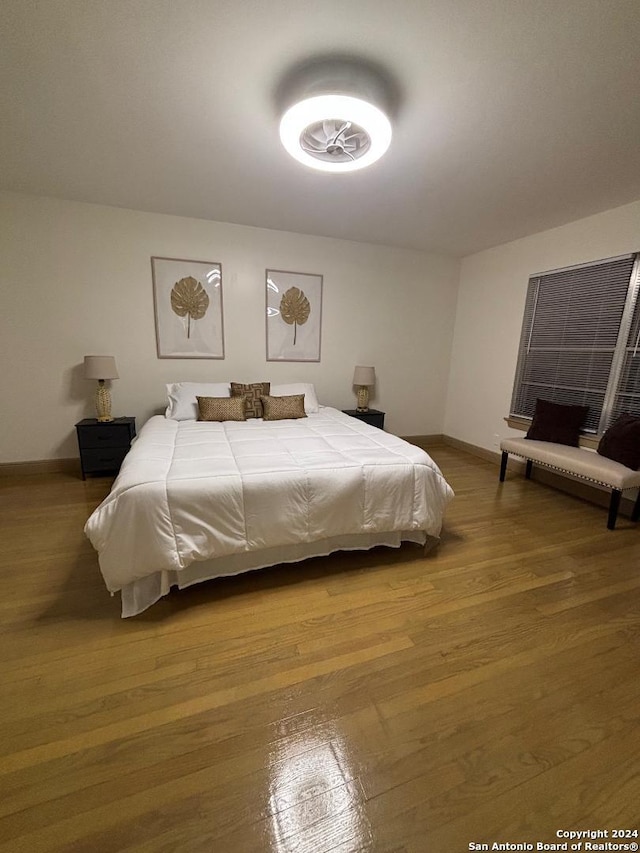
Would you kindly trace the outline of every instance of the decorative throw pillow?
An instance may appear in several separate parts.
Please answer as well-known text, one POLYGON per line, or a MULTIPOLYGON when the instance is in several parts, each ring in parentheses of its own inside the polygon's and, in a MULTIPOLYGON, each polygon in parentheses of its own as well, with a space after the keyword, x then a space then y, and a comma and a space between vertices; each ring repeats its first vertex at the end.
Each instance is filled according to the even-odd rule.
POLYGON ((294 419, 307 417, 304 407, 304 393, 299 395, 283 396, 261 396, 264 413, 263 417, 265 421, 269 421, 285 419, 294 419))
POLYGON ((245 421, 245 402, 244 397, 205 397, 197 396, 199 414, 198 421, 245 421))
POLYGON ((606 431, 600 440, 597 450, 599 454, 618 462, 627 467, 637 471, 640 467, 640 417, 626 413, 621 415, 606 431))
POLYGON ((537 399, 532 423, 525 437, 528 439, 558 443, 573 446, 579 446, 579 433, 588 413, 588 406, 564 405, 541 399, 537 399))
POLYGON ((298 394, 304 394, 305 398, 304 402, 306 414, 317 413, 319 410, 319 405, 316 394, 314 385, 311 383, 290 383, 288 384, 272 384, 271 388, 269 393, 274 396, 288 396, 298 394))
POLYGON ((246 418, 261 418, 263 415, 263 409, 261 399, 261 395, 270 395, 270 383, 268 382, 245 384, 231 382, 231 397, 245 396, 245 412, 246 418))

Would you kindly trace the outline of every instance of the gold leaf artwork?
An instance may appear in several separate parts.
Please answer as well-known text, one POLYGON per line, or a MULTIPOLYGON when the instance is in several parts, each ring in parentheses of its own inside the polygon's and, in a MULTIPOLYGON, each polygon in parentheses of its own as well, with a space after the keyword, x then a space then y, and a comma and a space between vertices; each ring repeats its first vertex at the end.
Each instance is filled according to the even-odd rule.
POLYGON ((190 338, 190 330, 191 320, 198 320, 203 318, 209 306, 209 297, 201 283, 191 276, 179 280, 174 286, 171 291, 170 297, 172 310, 180 317, 188 316, 187 331, 187 338, 190 338))
POLYGON ((280 314, 285 323, 294 326, 294 335, 293 344, 296 345, 297 326, 305 324, 309 317, 311 311, 311 307, 309 302, 303 291, 294 286, 292 287, 283 294, 280 305, 280 314))

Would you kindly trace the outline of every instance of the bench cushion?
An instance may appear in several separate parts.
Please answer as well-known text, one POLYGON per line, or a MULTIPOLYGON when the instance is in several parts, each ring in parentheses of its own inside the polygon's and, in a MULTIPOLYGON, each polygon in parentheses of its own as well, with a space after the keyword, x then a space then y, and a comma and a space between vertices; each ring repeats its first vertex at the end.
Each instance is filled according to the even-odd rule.
POLYGON ((501 450, 551 468, 618 490, 623 490, 640 486, 640 472, 628 468, 589 449, 521 438, 505 439, 501 441, 501 450))

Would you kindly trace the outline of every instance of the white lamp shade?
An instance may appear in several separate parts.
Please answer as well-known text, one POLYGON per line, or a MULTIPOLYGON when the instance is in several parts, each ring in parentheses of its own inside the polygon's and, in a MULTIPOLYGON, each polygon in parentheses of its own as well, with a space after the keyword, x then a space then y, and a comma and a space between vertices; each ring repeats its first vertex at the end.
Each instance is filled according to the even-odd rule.
POLYGON ((360 386, 371 386, 375 385, 375 371, 373 366, 356 366, 354 372, 353 385, 360 386))
POLYGON ((120 378, 119 377, 114 356, 89 355, 84 357, 84 375, 86 379, 103 380, 120 378))

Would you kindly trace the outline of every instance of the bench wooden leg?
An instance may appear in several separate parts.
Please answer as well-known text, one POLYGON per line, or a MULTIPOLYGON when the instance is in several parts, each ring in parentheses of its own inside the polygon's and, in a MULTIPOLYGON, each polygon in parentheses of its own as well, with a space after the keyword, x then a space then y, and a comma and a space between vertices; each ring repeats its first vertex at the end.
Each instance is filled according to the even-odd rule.
POLYGON ((504 482, 507 467, 508 459, 508 452, 504 451, 502 453, 500 470, 500 474, 499 476, 500 482, 504 482))
POLYGON ((638 494, 631 517, 631 520, 635 522, 640 520, 640 488, 638 494))
POLYGON ((531 477, 533 462, 532 460, 527 460, 526 463, 525 475, 526 479, 530 479, 531 477))
POLYGON ((620 490, 613 489, 611 495, 611 499, 610 501, 607 528, 611 530, 615 529, 616 520, 622 494, 620 490))

